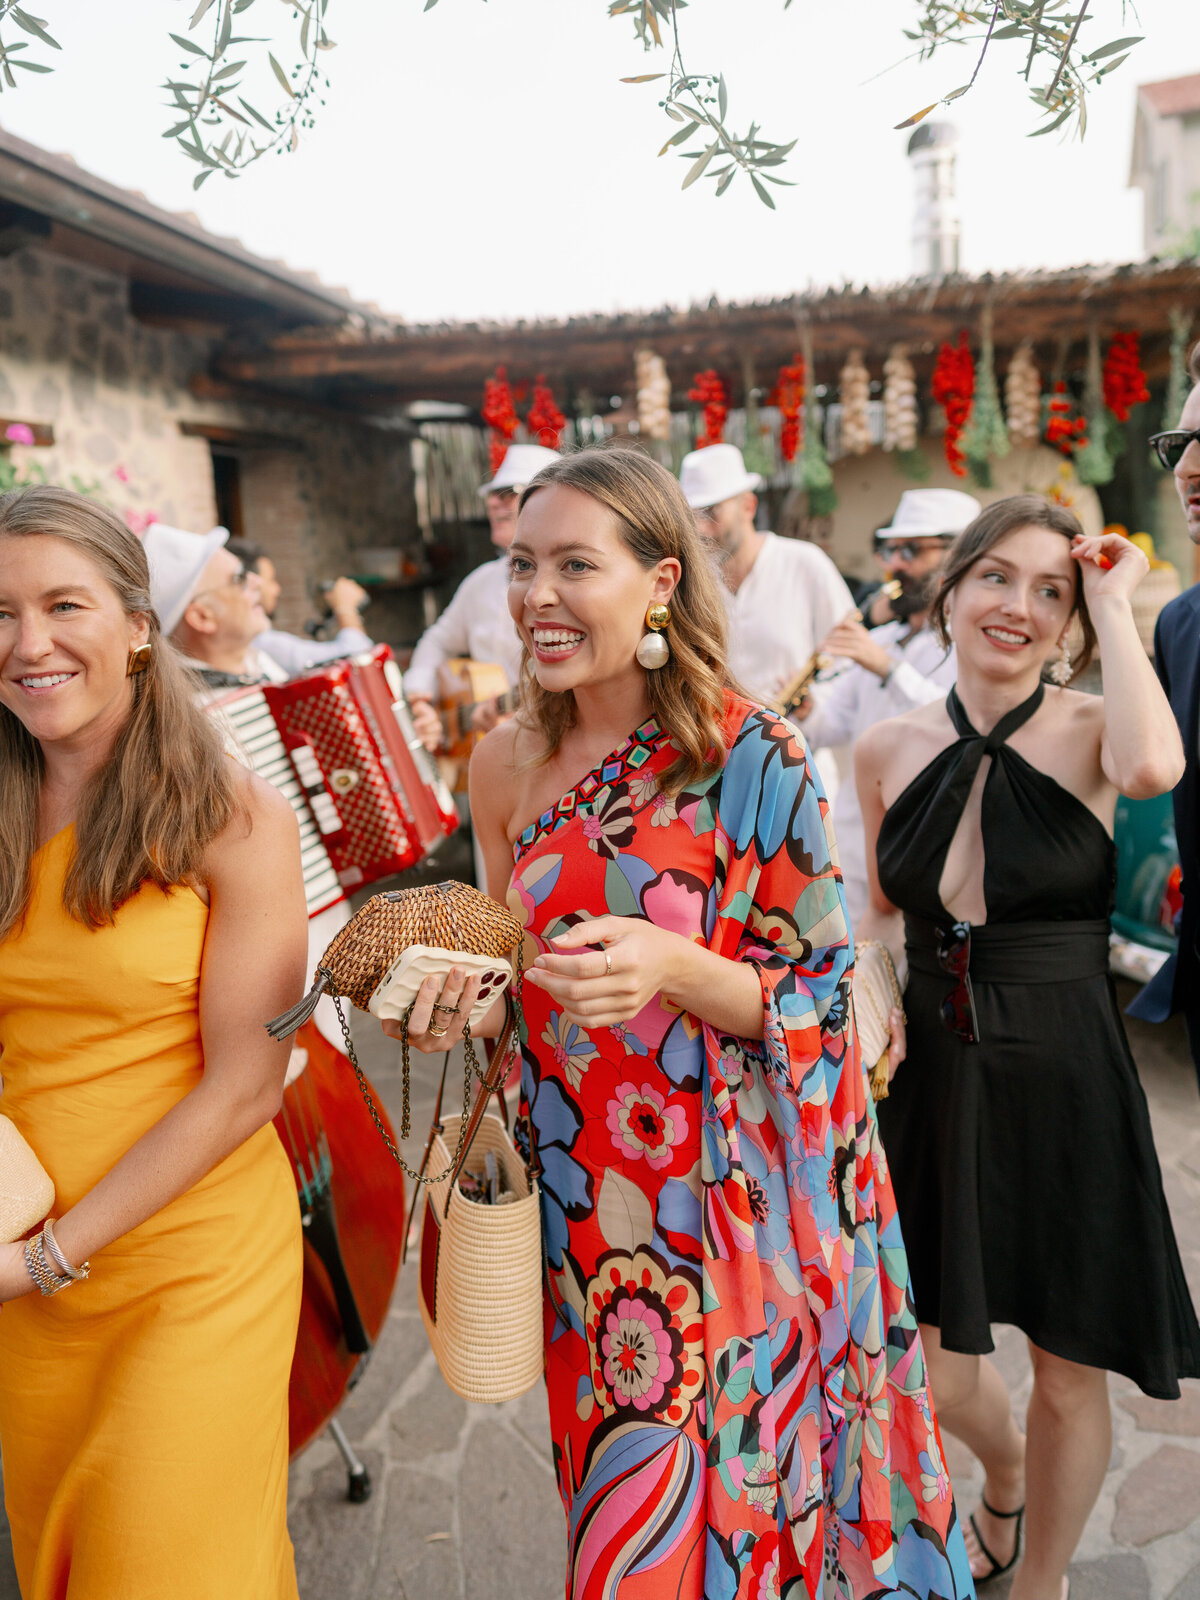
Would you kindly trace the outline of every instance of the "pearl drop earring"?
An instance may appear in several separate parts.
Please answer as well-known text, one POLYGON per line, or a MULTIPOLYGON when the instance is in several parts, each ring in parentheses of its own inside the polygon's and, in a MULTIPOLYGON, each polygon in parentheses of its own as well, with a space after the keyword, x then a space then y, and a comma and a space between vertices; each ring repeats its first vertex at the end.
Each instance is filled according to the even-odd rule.
POLYGON ((647 631, 640 639, 636 648, 636 659, 646 670, 655 670, 664 666, 670 657, 669 644, 662 632, 670 622, 670 609, 663 604, 653 604, 647 610, 645 620, 647 631))

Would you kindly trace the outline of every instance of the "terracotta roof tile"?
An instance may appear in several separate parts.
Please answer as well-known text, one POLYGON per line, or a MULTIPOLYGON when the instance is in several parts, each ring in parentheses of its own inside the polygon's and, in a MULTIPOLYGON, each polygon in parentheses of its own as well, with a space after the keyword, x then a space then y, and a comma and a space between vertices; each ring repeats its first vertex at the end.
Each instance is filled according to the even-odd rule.
POLYGON ((1181 115, 1200 111, 1200 72, 1186 76, 1139 85, 1139 96, 1145 98, 1156 113, 1161 116, 1181 115))

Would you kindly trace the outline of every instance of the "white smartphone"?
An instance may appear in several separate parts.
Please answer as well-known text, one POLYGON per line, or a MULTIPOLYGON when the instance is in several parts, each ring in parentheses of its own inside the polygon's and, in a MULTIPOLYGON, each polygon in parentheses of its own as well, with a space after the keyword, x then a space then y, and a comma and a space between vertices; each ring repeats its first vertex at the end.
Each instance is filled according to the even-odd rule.
POLYGON ((383 977, 371 996, 368 1006, 370 1013, 381 1020, 399 1020, 404 1016, 426 978, 435 974, 443 979, 453 966, 463 970, 468 978, 478 976, 481 980, 478 998, 467 1019, 473 1028, 477 1026, 493 1003, 512 980, 512 968, 506 959, 413 944, 407 948, 383 977))

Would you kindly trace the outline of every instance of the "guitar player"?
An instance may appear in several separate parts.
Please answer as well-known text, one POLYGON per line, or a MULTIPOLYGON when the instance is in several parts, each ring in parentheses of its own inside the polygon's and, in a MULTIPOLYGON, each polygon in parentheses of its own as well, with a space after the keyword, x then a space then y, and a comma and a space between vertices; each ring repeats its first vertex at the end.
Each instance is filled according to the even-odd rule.
MULTIPOLYGON (((439 673, 451 659, 466 657, 502 670, 508 690, 516 688, 522 648, 506 604, 509 580, 508 549, 515 535, 520 492, 540 470, 558 457, 555 452, 539 445, 511 444, 496 475, 481 487, 497 556, 468 574, 441 615, 425 632, 416 647, 403 682, 416 732, 431 753, 436 753, 445 743, 445 726, 435 704, 439 698, 439 673)), ((488 731, 502 716, 494 699, 485 699, 471 708, 470 726, 478 734, 488 731)))

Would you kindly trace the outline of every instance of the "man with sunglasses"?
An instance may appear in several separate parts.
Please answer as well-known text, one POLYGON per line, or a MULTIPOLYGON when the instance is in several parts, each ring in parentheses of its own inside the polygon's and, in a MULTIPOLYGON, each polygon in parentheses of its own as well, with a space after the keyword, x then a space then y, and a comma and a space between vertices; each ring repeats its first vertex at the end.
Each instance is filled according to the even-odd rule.
MULTIPOLYGON (((1157 1023, 1182 1010, 1194 1064, 1200 1080, 1200 584, 1194 585, 1168 604, 1158 616, 1154 645, 1156 669, 1176 716, 1184 744, 1187 768, 1173 795, 1177 841, 1182 869, 1183 907, 1177 926, 1177 950, 1129 1006, 1129 1015, 1157 1023)), ((1162 466, 1173 473, 1190 540, 1200 548, 1200 342, 1191 350, 1188 371, 1194 385, 1183 407, 1178 428, 1155 435, 1151 441, 1162 466)))
MULTIPOLYGON (((811 745, 840 747, 854 742, 874 724, 945 697, 955 678, 954 654, 943 647, 926 624, 945 550, 983 508, 971 495, 952 489, 929 488, 904 491, 891 524, 876 531, 876 547, 901 592, 890 601, 892 620, 870 630, 852 615, 838 622, 821 643, 822 651, 851 666, 826 683, 818 683, 793 714, 811 745)), ((868 905, 868 883, 862 818, 855 783, 840 783, 831 806, 851 925, 856 928, 868 905)))

